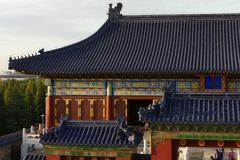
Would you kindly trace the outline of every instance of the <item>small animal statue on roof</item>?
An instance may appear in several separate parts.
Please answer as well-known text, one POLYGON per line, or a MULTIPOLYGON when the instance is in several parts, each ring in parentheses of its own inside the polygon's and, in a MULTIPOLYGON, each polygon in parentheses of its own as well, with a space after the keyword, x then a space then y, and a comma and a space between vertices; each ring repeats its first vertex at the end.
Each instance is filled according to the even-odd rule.
POLYGON ((117 3, 117 6, 113 8, 112 9, 112 5, 110 2, 109 7, 109 13, 108 11, 109 18, 116 19, 120 18, 122 15, 123 14, 120 14, 122 7, 122 3, 117 3))

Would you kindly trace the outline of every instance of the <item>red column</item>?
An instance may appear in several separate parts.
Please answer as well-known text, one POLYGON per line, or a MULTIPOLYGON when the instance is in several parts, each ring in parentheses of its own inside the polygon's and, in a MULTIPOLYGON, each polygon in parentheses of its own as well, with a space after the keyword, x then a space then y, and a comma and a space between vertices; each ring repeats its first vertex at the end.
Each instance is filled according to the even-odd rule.
POLYGON ((150 159, 155 160, 173 160, 172 157, 172 141, 171 139, 167 139, 157 144, 157 146, 153 147, 152 156, 151 156, 152 158, 150 159))
POLYGON ((56 155, 46 155, 46 160, 60 160, 60 156, 56 155))
POLYGON ((45 114, 46 118, 45 116, 46 120, 45 122, 46 124, 46 128, 49 129, 49 128, 54 126, 54 100, 53 96, 47 96, 45 100, 45 114))

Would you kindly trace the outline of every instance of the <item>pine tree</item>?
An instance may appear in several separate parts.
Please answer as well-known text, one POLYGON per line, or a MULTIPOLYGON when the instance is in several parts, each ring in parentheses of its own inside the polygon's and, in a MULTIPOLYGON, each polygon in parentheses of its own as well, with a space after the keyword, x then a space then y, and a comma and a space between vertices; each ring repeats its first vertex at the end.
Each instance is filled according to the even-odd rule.
POLYGON ((18 81, 14 80, 0 81, 0 124, 1 128, 0 131, 0 135, 6 134, 21 130, 24 127, 29 127, 35 123, 33 122, 40 122, 40 115, 44 113, 45 105, 45 96, 46 90, 42 80, 28 79, 30 80, 26 80, 18 81))
MULTIPOLYGON (((3 83, 4 82, 0 81, 0 126, 3 126, 5 123, 5 112, 4 114, 5 110, 4 112, 4 106, 3 93, 4 89, 3 91, 3 83)), ((1 128, 0 131, 0 136, 4 134, 5 130, 4 132, 4 128, 1 128)))
POLYGON ((33 125, 34 123, 34 112, 35 108, 34 97, 36 90, 35 84, 33 79, 29 79, 27 85, 26 90, 25 88, 24 99, 26 111, 26 116, 28 119, 30 123, 30 125, 33 125))
POLYGON ((5 110, 4 111, 6 119, 4 124, 3 127, 7 133, 10 133, 21 129, 22 127, 22 120, 24 120, 22 114, 21 115, 22 111, 23 102, 22 100, 23 98, 20 91, 17 86, 17 82, 13 80, 10 80, 4 93, 5 110))
POLYGON ((40 122, 41 120, 41 114, 45 114, 45 98, 46 90, 42 80, 37 80, 36 83, 36 88, 35 103, 36 108, 35 109, 35 120, 36 122, 40 122))

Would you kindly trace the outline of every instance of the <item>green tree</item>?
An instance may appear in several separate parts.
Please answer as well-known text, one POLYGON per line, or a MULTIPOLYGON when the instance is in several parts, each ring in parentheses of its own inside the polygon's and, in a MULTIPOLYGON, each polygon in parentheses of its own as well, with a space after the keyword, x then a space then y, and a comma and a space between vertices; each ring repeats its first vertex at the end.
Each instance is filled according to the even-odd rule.
POLYGON ((8 133, 16 131, 21 129, 23 125, 24 117, 22 110, 23 106, 23 98, 21 93, 19 89, 18 90, 17 82, 13 80, 8 81, 8 85, 4 93, 5 110, 4 111, 6 119, 4 127, 6 132, 8 133))
MULTIPOLYGON (((5 123, 5 112, 4 114, 5 110, 4 112, 4 106, 3 93, 4 89, 3 91, 3 83, 4 82, 0 81, 0 126, 3 126, 5 123)), ((0 131, 0 135, 3 135, 4 133, 4 128, 1 128, 0 131)))
POLYGON ((34 115, 35 105, 34 100, 36 89, 35 84, 35 80, 31 79, 29 79, 27 85, 26 90, 25 88, 24 99, 26 111, 26 116, 30 123, 30 125, 33 125, 34 123, 34 115))
POLYGON ((5 88, 4 93, 4 97, 3 95, 4 101, 4 103, 7 105, 5 106, 10 106, 14 105, 12 104, 15 103, 12 99, 12 98, 14 95, 13 89, 15 84, 15 80, 9 80, 6 84, 7 87, 5 88))
POLYGON ((24 127, 29 127, 36 122, 40 122, 40 114, 44 113, 45 107, 45 97, 46 89, 42 80, 29 79, 27 80, 20 80, 22 81, 12 80, 0 81, 0 126, 2 126, 0 130, 0 135, 2 135, 21 130, 24 127))
POLYGON ((3 107, 4 105, 4 100, 3 96, 4 96, 5 85, 3 81, 1 79, 0 81, 0 106, 3 107))
POLYGON ((45 112, 45 98, 46 90, 44 84, 42 80, 36 80, 36 88, 35 103, 36 108, 35 109, 35 118, 34 116, 35 122, 40 122, 41 120, 41 114, 44 114, 45 112))

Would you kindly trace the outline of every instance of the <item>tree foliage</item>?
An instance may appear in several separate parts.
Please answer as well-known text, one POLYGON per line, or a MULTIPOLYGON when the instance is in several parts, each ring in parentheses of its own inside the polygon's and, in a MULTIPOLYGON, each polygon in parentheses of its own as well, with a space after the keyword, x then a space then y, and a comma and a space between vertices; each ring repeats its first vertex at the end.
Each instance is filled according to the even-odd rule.
POLYGON ((19 81, 15 80, 0 80, 0 126, 4 126, 0 130, 0 135, 2 135, 16 131, 20 130, 24 127, 29 127, 41 121, 40 114, 44 114, 45 106, 44 107, 45 100, 45 96, 46 90, 43 81, 39 79, 29 79, 27 80, 23 80, 19 81))

